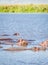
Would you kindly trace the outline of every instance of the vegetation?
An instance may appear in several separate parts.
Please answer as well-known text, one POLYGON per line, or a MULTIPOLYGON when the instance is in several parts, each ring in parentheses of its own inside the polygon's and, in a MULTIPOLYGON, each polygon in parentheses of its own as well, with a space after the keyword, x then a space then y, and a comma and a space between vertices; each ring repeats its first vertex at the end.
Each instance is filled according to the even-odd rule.
POLYGON ((11 13, 35 13, 33 12, 37 13, 40 12, 38 13, 42 12, 45 13, 48 13, 48 4, 18 4, 14 5, 0 5, 0 12, 1 12, 5 13, 3 12, 11 13))

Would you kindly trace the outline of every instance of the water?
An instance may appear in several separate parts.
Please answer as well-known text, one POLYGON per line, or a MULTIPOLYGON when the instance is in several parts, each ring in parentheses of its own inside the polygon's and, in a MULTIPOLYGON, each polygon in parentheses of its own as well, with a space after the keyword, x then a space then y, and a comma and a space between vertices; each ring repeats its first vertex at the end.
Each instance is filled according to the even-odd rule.
MULTIPOLYGON (((28 47, 32 47, 32 43, 34 45, 36 45, 43 41, 48 39, 48 14, 0 14, 0 34, 0 38, 12 38, 13 40, 21 38, 29 40, 34 40, 36 40, 32 42, 32 41, 31 42, 30 46, 29 44, 28 47), (13 36, 14 32, 15 33, 18 32, 21 34, 18 36, 13 36), (11 36, 1 36, 3 34, 8 34, 11 36)), ((34 52, 35 51, 30 51, 26 50, 28 51, 22 51, 18 52, 14 51, 16 52, 3 51, 4 48, 7 48, 12 46, 8 45, 2 45, 3 47, 1 50, 0 48, 0 65, 48 65, 48 50, 44 51, 34 52)))

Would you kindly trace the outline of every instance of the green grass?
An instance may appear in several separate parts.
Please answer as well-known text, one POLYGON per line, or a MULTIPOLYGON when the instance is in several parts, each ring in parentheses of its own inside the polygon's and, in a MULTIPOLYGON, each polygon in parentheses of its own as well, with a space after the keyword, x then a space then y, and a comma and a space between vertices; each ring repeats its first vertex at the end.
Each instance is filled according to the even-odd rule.
POLYGON ((30 4, 22 5, 24 4, 20 5, 19 4, 15 5, 0 5, 0 12, 1 12, 5 13, 3 12, 11 13, 43 13, 41 12, 45 13, 48 13, 48 4, 30 4))

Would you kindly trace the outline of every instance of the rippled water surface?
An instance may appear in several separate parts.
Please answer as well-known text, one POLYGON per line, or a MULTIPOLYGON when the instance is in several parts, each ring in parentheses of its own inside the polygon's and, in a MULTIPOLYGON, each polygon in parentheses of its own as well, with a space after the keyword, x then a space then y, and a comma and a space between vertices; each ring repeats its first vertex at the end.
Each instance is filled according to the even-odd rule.
MULTIPOLYGON (((33 45, 37 45, 41 42, 48 39, 48 14, 0 14, 0 38, 13 38, 11 39, 16 40, 22 38, 28 40, 36 40, 34 41, 28 41, 32 44, 30 44, 26 47, 32 47, 33 45), (13 36, 14 32, 15 34, 17 32, 21 35, 17 36, 13 36), (10 36, 2 36, 2 34, 7 34, 10 36)), ((30 50, 24 51, 4 51, 3 49, 11 47, 11 45, 3 45, 2 43, 3 48, 0 48, 0 65, 48 65, 48 50, 44 51, 39 51, 35 52, 30 50)))

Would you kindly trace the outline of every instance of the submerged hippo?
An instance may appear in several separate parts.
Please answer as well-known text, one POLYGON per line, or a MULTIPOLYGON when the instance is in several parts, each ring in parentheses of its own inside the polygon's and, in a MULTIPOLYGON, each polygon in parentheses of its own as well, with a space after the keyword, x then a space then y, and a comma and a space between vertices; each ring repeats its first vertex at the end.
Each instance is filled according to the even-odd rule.
POLYGON ((5 34, 0 35, 3 36, 9 36, 11 35, 5 34))
POLYGON ((48 46, 48 40, 41 42, 40 45, 41 46, 45 48, 47 48, 48 46))
POLYGON ((21 34, 17 33, 12 34, 15 36, 19 36, 21 34))
POLYGON ((19 39, 17 43, 18 46, 27 46, 28 44, 28 42, 27 41, 23 39, 19 39))
POLYGON ((36 51, 45 51, 46 49, 47 48, 38 47, 34 47, 29 50, 36 51))
POLYGON ((38 47, 33 47, 32 50, 35 51, 40 51, 40 48, 38 47))

